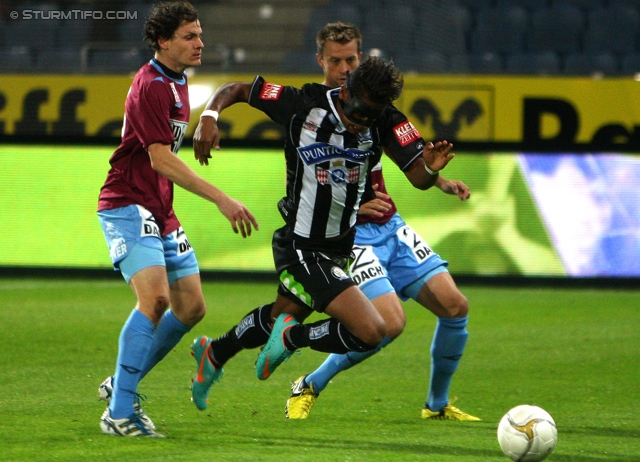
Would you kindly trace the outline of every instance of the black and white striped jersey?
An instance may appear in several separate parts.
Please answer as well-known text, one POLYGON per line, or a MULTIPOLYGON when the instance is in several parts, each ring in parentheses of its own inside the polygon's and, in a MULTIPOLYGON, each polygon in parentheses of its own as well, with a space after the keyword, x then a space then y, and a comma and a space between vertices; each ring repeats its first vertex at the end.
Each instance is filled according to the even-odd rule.
POLYGON ((287 174, 286 196, 279 204, 281 213, 296 236, 316 241, 334 238, 344 235, 355 226, 357 210, 366 187, 369 171, 379 161, 384 150, 403 171, 423 152, 424 141, 405 115, 392 106, 370 128, 358 134, 349 133, 341 122, 336 107, 339 89, 330 89, 320 84, 306 84, 301 89, 266 82, 259 75, 253 82, 249 98, 249 104, 262 111, 274 121, 286 128, 285 154, 287 174))

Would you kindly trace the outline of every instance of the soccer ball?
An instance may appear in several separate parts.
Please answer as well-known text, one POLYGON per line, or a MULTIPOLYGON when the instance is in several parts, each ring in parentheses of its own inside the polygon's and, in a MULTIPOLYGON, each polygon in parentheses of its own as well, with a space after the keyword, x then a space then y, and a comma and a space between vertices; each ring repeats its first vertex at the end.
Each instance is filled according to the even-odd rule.
POLYGON ((503 452, 514 461, 523 462, 535 462, 544 460, 554 449, 557 442, 557 430, 554 420, 546 411, 539 407, 530 405, 519 405, 508 411, 500 421, 497 431, 498 442, 503 452))

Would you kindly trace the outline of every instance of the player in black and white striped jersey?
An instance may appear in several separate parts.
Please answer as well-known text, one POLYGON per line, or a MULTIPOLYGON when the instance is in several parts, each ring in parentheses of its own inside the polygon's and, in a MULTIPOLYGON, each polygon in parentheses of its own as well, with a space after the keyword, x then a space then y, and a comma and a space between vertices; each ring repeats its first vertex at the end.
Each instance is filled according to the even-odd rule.
POLYGON ((233 82, 220 87, 208 105, 194 138, 195 153, 200 162, 206 164, 211 147, 220 148, 216 121, 220 112, 235 103, 246 102, 260 110, 287 129, 285 152, 287 171, 286 195, 278 205, 287 225, 274 232, 273 244, 275 265, 281 281, 276 302, 253 311, 222 340, 210 348, 211 340, 205 337, 194 341, 194 355, 201 371, 194 381, 193 396, 198 408, 206 408, 206 398, 214 373, 237 351, 237 343, 244 348, 254 348, 264 344, 271 320, 276 319, 269 341, 258 359, 257 374, 260 379, 267 379, 275 368, 296 349, 306 347, 325 352, 341 353, 373 350, 385 336, 385 323, 375 308, 344 271, 352 252, 357 210, 363 197, 374 197, 375 193, 367 182, 371 168, 378 163, 384 151, 391 157, 415 187, 426 190, 435 183, 437 176, 429 172, 442 170, 453 157, 452 145, 446 141, 426 144, 404 115, 391 104, 401 94, 403 82, 400 72, 388 61, 369 56, 350 76, 342 87, 333 90, 321 84, 308 84, 299 89, 267 82, 259 76, 251 83, 233 82), (308 324, 300 324, 313 310, 327 313, 331 318, 308 324))

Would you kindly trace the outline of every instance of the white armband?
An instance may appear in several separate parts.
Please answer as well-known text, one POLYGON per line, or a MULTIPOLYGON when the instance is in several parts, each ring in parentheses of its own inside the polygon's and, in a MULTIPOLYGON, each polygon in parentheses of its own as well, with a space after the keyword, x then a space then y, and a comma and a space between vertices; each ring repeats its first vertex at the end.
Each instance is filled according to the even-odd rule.
POLYGON ((430 175, 434 176, 438 174, 440 172, 438 171, 434 171, 429 168, 425 162, 424 168, 430 175))
POLYGON ((218 111, 210 110, 204 110, 201 115, 200 117, 212 117, 217 121, 219 117, 219 115, 218 111))

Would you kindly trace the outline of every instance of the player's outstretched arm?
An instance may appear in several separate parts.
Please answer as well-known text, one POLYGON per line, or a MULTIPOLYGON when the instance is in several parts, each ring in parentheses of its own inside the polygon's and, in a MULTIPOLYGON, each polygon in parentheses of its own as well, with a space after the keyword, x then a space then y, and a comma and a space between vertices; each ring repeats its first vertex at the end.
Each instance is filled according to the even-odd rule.
POLYGON ((459 180, 451 180, 445 179, 442 175, 438 175, 435 186, 439 188, 444 194, 457 195, 462 201, 469 199, 470 195, 470 191, 467 185, 463 182, 459 180))
POLYGON ((251 235, 252 229, 252 225, 256 230, 260 230, 258 224, 255 218, 249 210, 239 201, 230 197, 223 193, 224 195, 220 201, 216 203, 220 211, 230 222, 233 230, 236 234, 240 232, 243 238, 251 235))
POLYGON ((252 225, 257 231, 259 227, 257 221, 248 209, 240 202, 232 198, 215 186, 202 178, 177 156, 172 153, 169 145, 154 143, 148 149, 152 167, 155 171, 164 176, 177 185, 192 193, 197 195, 217 205, 220 211, 231 223, 234 232, 246 237, 251 235, 252 225))
POLYGON ((445 140, 434 143, 430 142, 426 143, 423 153, 423 159, 427 167, 434 172, 438 172, 444 168, 456 155, 451 151, 453 148, 453 144, 445 140))
POLYGON ((425 190, 435 185, 439 175, 439 171, 444 168, 455 155, 451 151, 453 144, 446 141, 439 141, 435 143, 430 142, 426 143, 422 156, 417 158, 404 173, 415 188, 425 190))
POLYGON ((248 102, 249 95, 252 83, 234 82, 230 82, 225 84, 218 88, 209 102, 206 107, 195 130, 193 141, 194 149, 194 155, 201 165, 208 165, 208 160, 211 156, 210 151, 212 147, 219 151, 220 147, 220 135, 217 123, 217 119, 222 111, 226 108, 239 102, 248 102))

